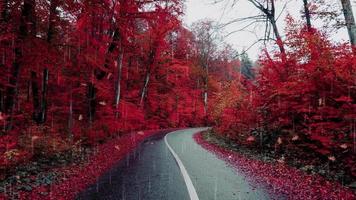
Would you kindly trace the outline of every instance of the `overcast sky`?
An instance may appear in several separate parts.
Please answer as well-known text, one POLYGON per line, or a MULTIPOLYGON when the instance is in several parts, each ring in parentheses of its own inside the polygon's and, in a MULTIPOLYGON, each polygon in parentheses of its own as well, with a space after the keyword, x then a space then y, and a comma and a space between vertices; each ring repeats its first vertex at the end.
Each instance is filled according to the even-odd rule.
MULTIPOLYGON (((237 18, 252 16, 258 14, 258 10, 251 5, 251 3, 246 0, 238 0, 237 5, 233 8, 229 5, 225 3, 213 4, 214 0, 186 0, 186 5, 184 21, 186 26, 190 26, 192 23, 202 19, 210 19, 221 23, 225 23, 237 18)), ((255 33, 249 32, 237 32, 224 39, 226 42, 233 45, 239 52, 251 46, 264 32, 264 27, 261 23, 260 26, 250 28, 255 33)), ((288 2, 287 6, 278 21, 281 33, 284 33, 284 29, 285 25, 284 20, 287 13, 291 14, 294 17, 299 20, 301 19, 302 0, 288 0, 284 1, 278 1, 284 3, 278 3, 277 6, 279 13, 284 6, 285 2, 288 2)), ((344 41, 349 39, 345 28, 339 31, 330 33, 330 36, 336 41, 344 41)), ((248 53, 252 59, 256 60, 262 46, 262 43, 251 48, 248 53)), ((241 23, 236 23, 226 27, 225 33, 227 33, 241 29, 245 25, 241 23)), ((339 0, 329 0, 335 2, 335 3, 341 11, 341 5, 339 4, 339 0)), ((314 21, 314 22, 313 26, 319 26, 322 24, 314 21)), ((354 16, 356 13, 356 5, 353 4, 354 16)))

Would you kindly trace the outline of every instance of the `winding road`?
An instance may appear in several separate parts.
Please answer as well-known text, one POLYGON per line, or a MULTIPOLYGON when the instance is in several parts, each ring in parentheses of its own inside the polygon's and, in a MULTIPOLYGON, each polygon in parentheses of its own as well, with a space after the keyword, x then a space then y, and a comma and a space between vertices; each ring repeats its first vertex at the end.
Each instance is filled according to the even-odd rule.
POLYGON ((269 199, 269 196, 260 188, 256 188, 249 184, 244 176, 211 153, 203 148, 194 141, 193 136, 196 133, 207 129, 205 128, 191 128, 172 132, 166 135, 160 135, 149 138, 134 151, 126 157, 126 159, 120 162, 104 175, 94 184, 78 195, 77 199, 83 200, 100 199, 111 200, 117 199, 128 200, 210 200, 269 199))

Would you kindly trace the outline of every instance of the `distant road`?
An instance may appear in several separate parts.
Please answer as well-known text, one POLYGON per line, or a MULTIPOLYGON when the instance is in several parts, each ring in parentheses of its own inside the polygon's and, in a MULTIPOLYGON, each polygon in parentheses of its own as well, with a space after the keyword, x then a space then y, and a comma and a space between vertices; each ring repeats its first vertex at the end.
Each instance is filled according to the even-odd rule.
POLYGON ((224 162, 211 153, 202 148, 200 145, 196 144, 192 136, 205 128, 195 128, 176 131, 169 133, 166 137, 163 135, 151 137, 147 140, 138 148, 119 163, 97 181, 97 183, 91 186, 85 191, 78 195, 77 199, 98 199, 109 200, 113 199, 130 200, 186 200, 193 199, 208 200, 269 199, 268 195, 258 188, 254 188, 246 181, 244 176, 240 174, 230 167, 224 162))

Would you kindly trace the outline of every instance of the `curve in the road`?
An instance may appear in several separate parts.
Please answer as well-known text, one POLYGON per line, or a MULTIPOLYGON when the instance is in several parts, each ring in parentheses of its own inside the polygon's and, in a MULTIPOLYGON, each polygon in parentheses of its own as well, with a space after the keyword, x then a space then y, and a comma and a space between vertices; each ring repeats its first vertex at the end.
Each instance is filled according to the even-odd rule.
MULTIPOLYGON (((165 141, 165 143, 175 159, 179 167, 183 177, 186 184, 187 189, 191 200, 199 200, 199 198, 196 191, 194 186, 187 171, 179 157, 172 148, 169 144, 167 140, 167 136, 170 134, 166 135, 164 139, 165 141)), ((171 134, 175 132, 170 133, 171 134)))
POLYGON ((198 200, 227 200, 270 199, 269 195, 262 189, 254 187, 248 182, 243 174, 227 165, 225 161, 219 159, 212 153, 206 150, 194 141, 193 136, 196 133, 207 129, 205 128, 191 128, 172 132, 167 135, 159 135, 149 138, 130 154, 129 154, 125 160, 121 161, 95 183, 77 196, 77 199, 96 199, 115 200, 119 199, 124 200, 198 200))

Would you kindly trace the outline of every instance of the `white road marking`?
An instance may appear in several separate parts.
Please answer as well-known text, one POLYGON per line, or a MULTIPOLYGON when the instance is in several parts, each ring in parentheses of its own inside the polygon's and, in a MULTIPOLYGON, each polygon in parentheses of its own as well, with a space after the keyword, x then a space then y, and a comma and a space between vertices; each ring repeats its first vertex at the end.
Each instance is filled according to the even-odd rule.
MULTIPOLYGON (((169 134, 167 134, 164 139, 167 146, 174 157, 179 167, 185 182, 188 190, 189 195, 191 200, 199 200, 199 198, 196 191, 194 186, 190 178, 188 173, 179 157, 178 156, 169 144, 167 140, 167 137, 169 134)), ((176 132, 174 132, 170 133, 171 134, 176 132)))

